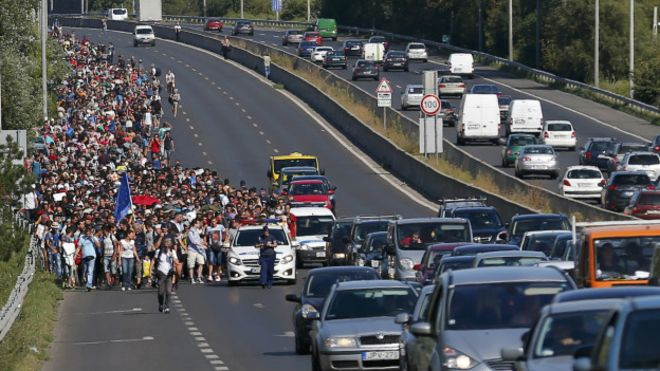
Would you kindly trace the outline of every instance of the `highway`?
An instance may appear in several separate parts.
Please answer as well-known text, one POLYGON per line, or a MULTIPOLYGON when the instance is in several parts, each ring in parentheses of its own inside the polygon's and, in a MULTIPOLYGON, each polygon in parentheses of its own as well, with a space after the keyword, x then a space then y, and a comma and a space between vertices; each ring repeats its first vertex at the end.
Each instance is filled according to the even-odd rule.
MULTIPOLYGON (((597 103, 549 88, 529 80, 508 78, 506 74, 481 66, 476 66, 474 79, 465 79, 466 91, 474 84, 496 84, 504 94, 517 98, 536 99, 530 93, 546 99, 541 101, 545 119, 568 120, 574 124, 578 138, 578 147, 589 137, 614 137, 622 141, 631 142, 650 141, 660 130, 640 119, 597 103), (621 127, 627 131, 622 133, 621 127)), ((408 84, 422 84, 422 72, 426 70, 447 71, 447 67, 440 62, 441 58, 431 52, 432 59, 427 63, 411 62, 409 72, 397 71, 381 72, 381 76, 389 80, 393 88, 393 108, 400 109, 400 94, 408 84)), ((513 168, 502 168, 501 163, 501 147, 488 144, 470 143, 462 147, 476 157, 512 175, 514 174, 513 168)), ((263 30, 256 29, 254 36, 240 36, 295 54, 295 46, 282 46, 283 31, 263 30)), ((561 172, 568 166, 578 164, 578 152, 558 151, 561 172)), ((557 193, 557 181, 544 177, 525 177, 526 181, 557 193)), ((370 80, 358 80, 353 83, 375 97, 376 81, 370 80)), ((349 81, 351 80, 351 66, 357 58, 351 57, 348 70, 333 69, 332 72, 349 81)), ((456 129, 447 126, 444 132, 445 138, 456 144, 456 129)), ((340 50, 344 38, 340 38, 335 43, 327 39, 322 43, 340 50)), ((419 118, 418 111, 405 111, 404 114, 414 120, 419 118)), ((453 107, 457 110, 461 99, 448 98, 453 107)), ((390 50, 404 50, 406 45, 391 44, 390 50)), ((202 30, 202 26, 190 25, 191 29, 202 30)), ((230 34, 231 30, 228 26, 222 33, 230 34)))
MULTIPOLYGON (((61 308, 54 341, 44 370, 113 371, 119 369, 166 370, 304 370, 309 368, 309 356, 295 356, 290 316, 293 306, 283 300, 286 293, 299 293, 306 274, 304 270, 299 272, 297 286, 277 286, 265 291, 256 286, 227 287, 224 283, 209 286, 181 284, 171 315, 158 314, 156 296, 152 290, 116 291, 67 291, 61 308)), ((297 150, 318 155, 329 178, 338 186, 337 203, 338 215, 400 214, 407 217, 434 215, 433 210, 413 200, 350 152, 299 106, 261 80, 214 55, 159 39, 155 47, 132 48, 131 35, 111 31, 105 36, 98 30, 74 29, 78 38, 86 35, 94 41, 114 42, 117 55, 140 58, 146 68, 153 63, 162 69, 163 75, 170 69, 176 74, 177 85, 182 95, 182 108, 177 119, 168 114, 169 106, 164 97, 165 120, 172 122, 177 148, 174 157, 186 166, 213 168, 236 184, 241 180, 253 185, 266 187, 266 170, 269 155, 297 150)))

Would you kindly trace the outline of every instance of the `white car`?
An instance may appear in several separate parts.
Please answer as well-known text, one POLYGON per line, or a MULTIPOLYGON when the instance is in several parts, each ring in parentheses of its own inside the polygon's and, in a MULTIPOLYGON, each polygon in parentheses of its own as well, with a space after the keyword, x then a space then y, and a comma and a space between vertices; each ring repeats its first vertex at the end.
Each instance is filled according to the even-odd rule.
POLYGON ((326 244, 323 238, 329 235, 331 229, 335 219, 334 215, 330 209, 326 207, 292 207, 289 213, 294 216, 295 224, 295 233, 294 240, 297 247, 296 252, 296 260, 300 268, 307 263, 320 263, 325 265, 327 261, 325 248, 326 244))
POLYGON ((416 42, 412 42, 407 44, 405 52, 409 60, 420 60, 426 63, 428 59, 428 53, 425 44, 416 42))
POLYGON ((585 199, 600 199, 602 188, 606 181, 602 173, 598 167, 592 166, 569 166, 558 184, 559 193, 565 197, 585 199))
POLYGON ((577 143, 576 133, 570 121, 562 120, 546 120, 541 134, 544 144, 553 146, 554 147, 565 147, 572 151, 575 150, 577 143))
POLYGON ((134 31, 133 36, 133 40, 134 48, 142 44, 147 44, 155 47, 155 35, 153 29, 150 25, 136 25, 134 31))
POLYGON ((316 63, 321 62, 323 62, 324 57, 325 57, 328 52, 332 52, 334 51, 333 47, 325 46, 316 46, 312 51, 310 57, 311 61, 316 63))
POLYGON ((424 95, 424 87, 421 85, 406 85, 405 90, 401 92, 401 110, 405 111, 411 108, 419 109, 420 104, 422 99, 424 95))
POLYGON ((660 175, 660 154, 649 152, 628 152, 618 165, 618 171, 641 171, 646 173, 652 181, 656 180, 660 175))
MULTIPOLYGON (((259 250, 256 246, 259 237, 262 233, 263 225, 246 225, 239 227, 238 231, 230 246, 227 256, 226 271, 228 275, 228 281, 229 285, 235 285, 242 281, 258 281, 260 277, 259 250)), ((284 280, 290 284, 295 284, 296 280, 296 256, 290 239, 287 230, 280 225, 276 224, 268 224, 270 235, 274 237, 277 241, 278 245, 275 250, 276 255, 273 279, 277 280, 284 280)))
POLYGON ((110 8, 108 11, 108 15, 107 15, 109 20, 116 20, 120 21, 127 20, 128 18, 128 12, 126 8, 110 8))

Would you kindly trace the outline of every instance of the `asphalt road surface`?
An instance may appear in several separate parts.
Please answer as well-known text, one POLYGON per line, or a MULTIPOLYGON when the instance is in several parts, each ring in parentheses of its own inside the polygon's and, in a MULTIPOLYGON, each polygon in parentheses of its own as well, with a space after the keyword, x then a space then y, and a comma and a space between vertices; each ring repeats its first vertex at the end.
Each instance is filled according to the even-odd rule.
MULTIPOLYGON (((56 335, 45 370, 115 371, 119 369, 134 370, 283 370, 305 370, 310 368, 309 356, 295 356, 290 315, 293 306, 283 300, 286 293, 299 293, 306 270, 298 272, 298 284, 294 286, 275 286, 271 291, 255 286, 227 287, 224 282, 217 285, 181 285, 171 315, 158 314, 156 295, 152 290, 116 291, 66 292, 56 327, 56 335)), ((130 35, 110 31, 105 37, 97 30, 74 29, 78 38, 87 35, 94 41, 114 42, 116 55, 140 57, 147 68, 153 63, 166 73, 169 68, 176 74, 177 85, 182 95, 182 108, 176 120, 169 113, 169 106, 164 98, 165 120, 172 122, 177 148, 174 157, 188 167, 205 167, 215 169, 236 184, 242 179, 250 185, 267 186, 266 170, 269 155, 298 151, 317 154, 328 177, 338 186, 337 205, 339 215, 400 214, 404 216, 432 216, 434 211, 413 200, 352 154, 298 106, 293 104, 286 96, 253 76, 213 55, 158 39, 156 47, 133 47, 130 35)))

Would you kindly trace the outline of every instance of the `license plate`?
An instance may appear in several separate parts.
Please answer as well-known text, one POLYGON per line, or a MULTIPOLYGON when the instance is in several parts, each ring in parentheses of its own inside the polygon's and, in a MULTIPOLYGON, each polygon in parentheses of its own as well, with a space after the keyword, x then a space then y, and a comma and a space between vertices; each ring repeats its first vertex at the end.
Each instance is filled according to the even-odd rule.
POLYGON ((259 274, 260 272, 260 268, 252 268, 251 271, 251 273, 255 274, 259 274))
POLYGON ((362 360, 364 361, 377 360, 389 360, 398 359, 399 357, 399 351, 374 351, 370 352, 363 352, 362 355, 362 360))
POLYGON ((555 135, 555 138, 568 138, 568 135, 555 135))
POLYGON ((354 46, 350 49, 353 50, 358 50, 361 48, 358 46, 354 46))
POLYGON ((628 196, 632 196, 634 192, 632 191, 624 191, 626 192, 622 192, 622 195, 627 197, 628 196))
POLYGON ((576 184, 580 187, 588 187, 591 185, 588 183, 578 183, 576 184))
POLYGON ((399 63, 393 63, 393 66, 400 66, 403 64, 399 63))
POLYGON ((375 268, 379 266, 380 262, 377 260, 372 260, 371 262, 371 266, 375 268))
POLYGON ((325 257, 326 255, 326 253, 324 252, 316 252, 316 257, 320 257, 318 258, 325 257))
POLYGON ((536 169, 540 170, 545 169, 548 167, 541 165, 536 165, 532 166, 532 169, 536 169))

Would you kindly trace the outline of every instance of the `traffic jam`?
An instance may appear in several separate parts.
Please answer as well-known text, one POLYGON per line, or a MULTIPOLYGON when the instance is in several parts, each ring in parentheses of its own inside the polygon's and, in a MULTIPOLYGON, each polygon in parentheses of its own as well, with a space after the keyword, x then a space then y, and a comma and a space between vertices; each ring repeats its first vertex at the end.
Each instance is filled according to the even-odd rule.
MULTIPOLYGON (((474 74, 474 60, 471 54, 459 53, 449 55, 449 71, 437 77, 438 113, 445 123, 456 128, 458 146, 471 142, 488 142, 502 147, 501 166, 514 168, 516 177, 547 176, 558 181, 556 191, 567 197, 595 201, 603 207, 637 217, 629 221, 577 222, 561 214, 544 213, 516 215, 507 221, 485 198, 442 199, 436 217, 403 218, 399 215, 341 216, 341 197, 316 156, 298 152, 270 157, 267 176, 273 192, 287 203, 286 223, 264 221, 278 241, 274 279, 294 283, 298 269, 308 268, 301 292, 283 298, 292 305, 295 353, 309 356, 312 370, 603 370, 660 368, 660 192, 657 188, 660 176, 660 134, 651 142, 622 142, 615 138, 591 137, 580 142, 571 121, 545 118, 538 99, 516 99, 502 94, 496 85, 474 84, 468 89, 463 79, 474 74), (575 165, 559 169, 557 150, 576 151, 575 165), (461 97, 458 109, 446 100, 447 95, 461 97)), ((351 69, 351 79, 381 81, 382 71, 409 71, 410 62, 430 59, 425 44, 411 41, 404 50, 393 50, 387 38, 345 39, 339 49, 324 44, 325 39, 337 40, 335 20, 318 20, 314 31, 287 30, 281 44, 324 68, 351 69)), ((241 233, 252 235, 244 241, 254 241, 260 226, 241 226, 228 255, 229 285, 260 277, 254 242, 242 243, 241 233)), ((401 109, 425 109, 423 85, 407 85, 401 95, 401 109)))

